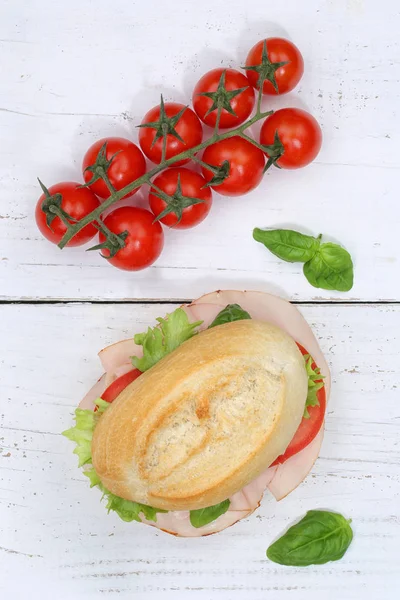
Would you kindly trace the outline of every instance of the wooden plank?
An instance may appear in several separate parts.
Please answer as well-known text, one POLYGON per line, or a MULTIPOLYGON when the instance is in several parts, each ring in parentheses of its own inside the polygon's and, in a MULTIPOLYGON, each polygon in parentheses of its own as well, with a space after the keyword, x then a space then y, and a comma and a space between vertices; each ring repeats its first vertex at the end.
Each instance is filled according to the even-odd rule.
POLYGON ((63 304, 54 306, 4 305, 0 307, 1 364, 0 507, 2 573, 0 588, 5 597, 81 599, 105 597, 111 598, 172 599, 264 600, 270 594, 274 599, 303 598, 391 598, 400 584, 398 564, 400 473, 399 437, 400 425, 398 408, 400 305, 305 305, 300 308, 315 331, 332 367, 333 389, 322 452, 310 477, 292 494, 279 504, 267 496, 256 514, 219 535, 193 540, 178 539, 137 524, 122 523, 115 515, 107 516, 96 491, 91 490, 78 469, 70 443, 59 434, 71 424, 73 408, 101 371, 95 354, 102 346, 139 331, 174 307, 170 305, 117 305, 63 304), (355 536, 351 549, 340 562, 305 569, 285 568, 268 562, 264 555, 268 544, 296 519, 310 508, 330 508, 352 518, 355 536))
MULTIPOLYGON (((268 4, 268 13, 263 2, 230 0, 228 19, 224 2, 204 0, 192 12, 183 1, 171 5, 157 0, 150 3, 116 0, 111 10, 109 2, 83 0, 74 4, 47 2, 43 20, 43 2, 3 1, 0 23, 0 45, 7 70, 3 75, 0 114, 1 159, 0 166, 0 298, 118 299, 131 298, 182 298, 220 287, 271 289, 298 300, 327 299, 400 300, 400 278, 392 276, 398 267, 397 234, 399 227, 398 192, 400 122, 395 117, 399 100, 400 61, 398 35, 400 17, 396 1, 387 0, 384 5, 356 0, 338 3, 315 0, 300 4, 294 0, 268 4), (220 65, 241 66, 248 50, 260 37, 275 34, 291 36, 304 53, 306 64, 304 80, 292 95, 268 101, 268 106, 308 106, 324 127, 324 147, 315 164, 299 172, 271 172, 257 190, 240 200, 216 197, 212 214, 204 224, 191 232, 166 232, 166 249, 154 268, 134 275, 117 271, 96 255, 84 253, 82 249, 60 251, 41 238, 32 216, 39 190, 35 177, 39 175, 47 185, 66 179, 79 179, 81 159, 86 148, 99 137, 112 134, 136 138, 135 126, 163 91, 165 98, 188 102, 194 83, 207 69, 220 65), (348 247, 356 262, 356 283, 350 294, 337 294, 313 289, 301 275, 301 266, 282 263, 250 239, 253 226, 293 226, 315 234, 322 232, 348 247)), ((146 193, 134 197, 134 202, 146 205, 146 193)))

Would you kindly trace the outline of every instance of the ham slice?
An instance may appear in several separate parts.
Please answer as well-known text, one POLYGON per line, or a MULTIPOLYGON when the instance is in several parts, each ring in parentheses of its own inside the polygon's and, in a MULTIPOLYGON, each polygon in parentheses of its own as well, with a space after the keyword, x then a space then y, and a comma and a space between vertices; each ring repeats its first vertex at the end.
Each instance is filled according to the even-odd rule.
POLYGON ((221 531, 231 526, 253 512, 253 510, 229 510, 214 521, 200 528, 193 527, 190 522, 190 515, 189 511, 177 511, 165 513, 157 513, 157 522, 147 521, 144 517, 141 521, 171 534, 182 537, 199 537, 213 534, 221 531))
POLYGON ((323 440, 324 431, 323 426, 312 442, 301 451, 291 457, 282 464, 278 465, 274 476, 268 486, 269 491, 273 494, 277 501, 281 500, 296 488, 303 481, 310 471, 319 455, 320 448, 323 440))
POLYGON ((105 384, 106 382, 106 389, 112 383, 119 377, 125 374, 130 371, 134 368, 131 361, 129 361, 117 367, 112 371, 108 371, 106 374, 105 384))
MULTIPOLYGON (((223 530, 252 513, 260 504, 264 493, 267 488, 277 500, 281 500, 301 483, 311 469, 318 456, 323 438, 323 428, 306 448, 282 464, 267 469, 249 484, 232 496, 229 510, 211 523, 201 528, 195 528, 190 524, 190 511, 171 511, 167 513, 158 513, 156 522, 148 521, 142 516, 143 522, 171 534, 184 537, 198 537, 212 534, 223 530)), ((330 374, 328 366, 316 339, 304 318, 295 306, 278 297, 260 292, 243 292, 230 290, 215 292, 204 296, 192 303, 183 307, 190 321, 203 321, 200 330, 207 329, 219 312, 229 304, 237 303, 254 318, 274 324, 284 330, 294 339, 306 348, 315 360, 325 378, 326 393, 328 399, 330 388, 330 374)), ((93 408, 95 400, 115 378, 124 374, 132 369, 131 356, 142 356, 142 348, 134 343, 132 338, 108 346, 99 353, 100 360, 106 372, 88 393, 80 404, 81 408, 93 408)))
POLYGON ((233 495, 230 499, 231 504, 229 510, 254 510, 259 506, 266 489, 274 477, 278 466, 274 466, 269 468, 262 473, 253 481, 238 492, 233 495))
POLYGON ((191 322, 199 321, 203 321, 199 328, 200 331, 207 329, 219 312, 225 308, 225 306, 216 304, 202 304, 200 305, 195 302, 189 305, 185 305, 182 307, 185 311, 188 317, 191 322))
POLYGON ((128 363, 131 356, 142 356, 142 347, 135 344, 133 337, 110 345, 101 350, 98 355, 105 372, 114 373, 117 368, 126 363, 128 363))
POLYGON ((95 406, 95 400, 100 397, 107 387, 106 382, 106 374, 103 374, 97 382, 92 387, 87 393, 82 400, 79 405, 80 408, 90 410, 94 410, 95 406))

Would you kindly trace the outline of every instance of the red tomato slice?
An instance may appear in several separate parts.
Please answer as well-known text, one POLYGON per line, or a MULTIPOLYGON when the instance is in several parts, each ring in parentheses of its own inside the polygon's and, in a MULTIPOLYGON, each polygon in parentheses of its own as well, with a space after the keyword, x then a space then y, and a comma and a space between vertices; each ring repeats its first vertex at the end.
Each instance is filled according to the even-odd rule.
POLYGON ((137 369, 132 369, 132 370, 123 375, 119 377, 112 383, 108 387, 102 394, 102 399, 107 402, 112 403, 117 397, 128 385, 143 373, 137 369))
MULTIPOLYGON (((303 418, 294 436, 285 452, 274 461, 271 466, 284 463, 287 459, 301 451, 312 442, 320 430, 324 420, 326 407, 326 398, 325 385, 317 393, 317 397, 319 402, 319 406, 311 406, 307 408, 310 416, 308 419, 303 418)), ((303 355, 309 354, 306 349, 297 343, 298 346, 303 355)), ((312 368, 316 369, 316 365, 313 361, 312 368)))

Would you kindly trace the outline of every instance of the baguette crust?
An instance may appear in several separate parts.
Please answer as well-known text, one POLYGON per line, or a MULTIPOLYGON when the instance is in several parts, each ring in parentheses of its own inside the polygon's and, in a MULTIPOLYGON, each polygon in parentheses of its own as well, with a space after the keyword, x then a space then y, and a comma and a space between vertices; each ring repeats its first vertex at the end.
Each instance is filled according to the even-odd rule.
POLYGON ((255 478, 285 451, 300 423, 304 409, 308 384, 303 358, 292 338, 275 326, 261 321, 245 320, 218 326, 203 332, 186 342, 129 385, 113 403, 100 419, 93 436, 92 449, 93 465, 105 487, 118 496, 166 510, 191 510, 214 505, 231 496, 255 478))

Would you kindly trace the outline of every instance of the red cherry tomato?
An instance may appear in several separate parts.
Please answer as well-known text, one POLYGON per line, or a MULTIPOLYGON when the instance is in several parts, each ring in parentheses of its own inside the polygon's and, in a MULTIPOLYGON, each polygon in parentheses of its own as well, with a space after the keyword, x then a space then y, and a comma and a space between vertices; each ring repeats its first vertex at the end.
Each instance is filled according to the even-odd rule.
MULTIPOLYGON (((157 222, 153 222, 155 216, 149 211, 141 208, 126 206, 115 210, 104 219, 104 223, 112 232, 117 234, 127 231, 128 235, 125 240, 125 246, 116 253, 114 257, 107 259, 111 264, 123 270, 139 270, 147 267, 154 263, 161 253, 164 241, 164 237, 162 226, 157 222)), ((100 231, 99 238, 101 243, 105 241, 105 235, 100 231)), ((109 255, 109 250, 105 249, 102 254, 107 258, 109 255)))
MULTIPOLYGON (((267 78, 263 83, 263 94, 274 95, 287 93, 294 89, 299 82, 304 72, 304 62, 301 54, 296 46, 291 42, 282 38, 268 38, 265 40, 268 59, 272 66, 277 63, 284 62, 288 63, 283 66, 277 68, 274 73, 278 91, 276 91, 272 83, 267 78)), ((246 60, 246 67, 260 65, 262 62, 262 57, 264 40, 260 40, 250 51, 246 60)), ((258 89, 259 74, 257 71, 247 69, 246 74, 249 81, 253 87, 258 89)))
POLYGON ((137 369, 132 369, 132 370, 119 377, 112 383, 106 389, 103 393, 101 397, 106 402, 112 403, 117 397, 129 384, 140 376, 143 373, 137 369))
POLYGON ((193 96, 193 107, 199 118, 208 126, 214 127, 216 123, 218 109, 216 108, 209 112, 214 103, 217 102, 218 97, 224 100, 228 107, 230 106, 234 114, 225 108, 222 109, 219 124, 220 129, 235 127, 246 121, 253 109, 255 100, 255 96, 254 91, 245 75, 237 70, 218 68, 207 73, 199 80, 194 89, 193 96), (226 91, 220 89, 221 75, 224 74, 225 78, 224 87, 226 91), (233 91, 245 88, 240 94, 233 95, 233 91), (210 94, 215 94, 213 98, 201 94, 205 93, 210 94))
MULTIPOLYGON (((52 186, 48 189, 49 195, 61 194, 62 198, 61 203, 61 209, 74 219, 79 220, 86 216, 100 205, 98 198, 87 188, 82 188, 80 183, 73 182, 63 182, 52 186)), ((37 203, 35 213, 35 217, 38 228, 46 239, 55 244, 59 243, 66 231, 67 227, 58 216, 53 219, 50 227, 47 225, 46 216, 42 209, 42 204, 45 199, 45 194, 42 194, 37 203)), ((76 234, 67 244, 67 246, 78 246, 84 244, 94 237, 98 230, 91 224, 89 224, 76 234)))
MULTIPOLYGON (((271 466, 284 463, 289 458, 302 450, 311 443, 321 429, 324 421, 326 409, 326 398, 325 385, 317 393, 319 405, 308 407, 309 419, 303 418, 294 436, 284 454, 278 457, 271 466)), ((303 355, 308 354, 308 352, 299 344, 297 344, 303 355)), ((316 365, 313 361, 312 368, 316 369, 316 365)))
POLYGON ((276 131, 277 132, 284 151, 282 155, 277 161, 278 166, 285 169, 294 169, 306 166, 315 159, 319 152, 322 144, 322 133, 319 125, 315 118, 304 110, 292 108, 286 108, 277 111, 265 120, 260 131, 260 143, 264 145, 273 145, 276 131))
MULTIPOLYGON (((127 139, 116 137, 109 137, 97 141, 89 148, 84 157, 82 166, 84 179, 87 184, 91 179, 94 174, 86 169, 94 164, 103 145, 106 143, 106 159, 109 160, 114 157, 107 171, 108 178, 117 192, 146 173, 146 163, 142 153, 136 145, 127 139)), ((93 192, 102 199, 108 198, 110 193, 103 179, 99 179, 89 186, 93 192)), ((140 186, 125 196, 126 197, 131 196, 137 192, 140 186)))
MULTIPOLYGON (((265 161, 264 153, 250 142, 238 136, 235 136, 218 142, 207 147, 203 154, 202 161, 213 166, 221 166, 224 161, 229 161, 229 173, 226 179, 219 185, 212 186, 214 190, 223 195, 231 196, 242 195, 254 189, 260 182, 262 178, 265 161)), ((202 171, 205 178, 208 182, 212 179, 214 175, 209 169, 202 167, 202 171)))
MULTIPOLYGON (((174 127, 176 133, 183 141, 171 133, 167 134, 166 155, 166 160, 184 151, 192 148, 201 143, 203 135, 202 126, 196 114, 190 109, 181 104, 170 102, 164 105, 165 114, 167 118, 175 117, 181 110, 185 109, 174 127)), ((155 143, 154 142, 158 128, 157 124, 160 119, 160 106, 155 106, 145 116, 141 124, 154 123, 154 127, 141 127, 139 130, 139 142, 142 150, 149 160, 157 164, 161 163, 163 143, 163 138, 159 137, 155 143)), ((187 163, 189 159, 175 162, 173 166, 178 166, 187 163)))
POLYGON ((167 226, 182 229, 193 227, 203 221, 211 209, 212 201, 212 193, 210 187, 204 187, 206 183, 205 179, 198 173, 185 168, 172 168, 167 169, 157 176, 153 183, 160 189, 167 194, 172 197, 170 203, 167 202, 154 193, 154 188, 149 194, 149 199, 150 207, 156 218, 169 207, 171 211, 159 220, 167 226), (202 203, 193 204, 185 207, 188 202, 184 202, 190 198, 202 200, 202 203), (178 188, 178 177, 180 182, 180 195, 178 188))

